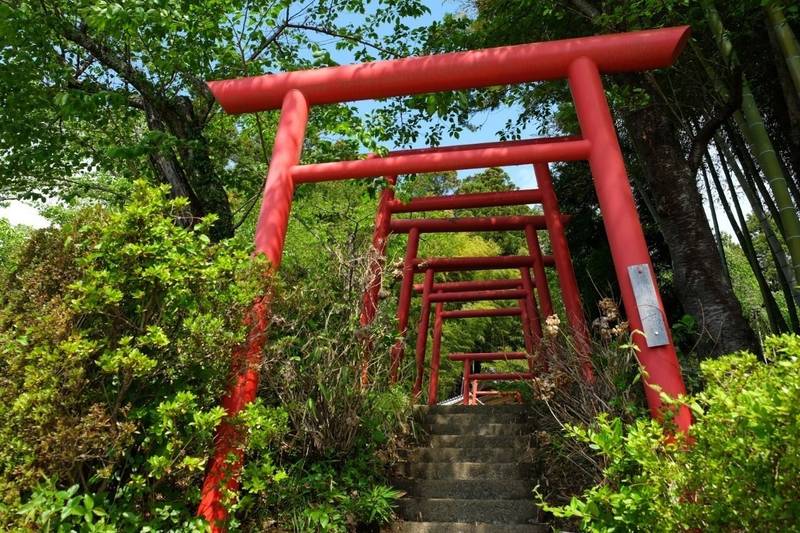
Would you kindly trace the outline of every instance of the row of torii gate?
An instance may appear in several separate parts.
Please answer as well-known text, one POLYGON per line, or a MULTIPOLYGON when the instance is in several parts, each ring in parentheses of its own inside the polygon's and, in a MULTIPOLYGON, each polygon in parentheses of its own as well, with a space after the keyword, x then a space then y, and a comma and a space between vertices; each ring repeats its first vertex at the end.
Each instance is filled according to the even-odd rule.
MULTIPOLYGON (((440 359, 442 320, 484 314, 519 314, 527 349, 522 353, 450 354, 465 363, 465 382, 505 378, 528 379, 538 371, 530 357, 541 337, 541 317, 553 314, 544 266, 555 266, 568 320, 585 379, 592 380, 589 337, 564 232, 566 217, 559 212, 548 165, 555 162, 587 160, 590 166, 624 304, 645 375, 645 392, 652 416, 662 417, 662 394, 675 398, 686 393, 667 323, 600 75, 670 67, 683 48, 691 30, 686 26, 402 59, 210 82, 209 89, 227 113, 238 114, 280 109, 280 118, 255 235, 255 252, 266 255, 273 275, 280 266, 294 189, 297 184, 350 179, 371 179, 417 173, 532 164, 535 170, 537 189, 422 198, 401 202, 394 198, 392 186, 383 189, 377 213, 373 245, 382 258, 390 233, 408 233, 398 311, 401 339, 406 332, 412 295, 420 292, 422 300, 415 355, 417 370, 412 392, 422 392, 430 309, 436 306, 428 400, 435 400, 440 359), (303 165, 299 164, 310 106, 566 78, 570 87, 582 135, 400 151, 357 160, 303 165), (447 231, 524 231, 529 255, 492 257, 426 258, 416 257, 421 233, 447 231), (541 203, 544 216, 519 216, 434 219, 392 219, 392 214, 541 203), (518 279, 435 283, 436 272, 516 268, 518 279), (530 360, 529 371, 506 376, 489 373, 470 375, 470 361, 521 358, 530 360), (445 311, 444 302, 507 298, 518 302, 517 308, 445 311), (537 232, 546 229, 550 237, 553 257, 542 255, 537 232), (416 274, 424 275, 422 284, 414 286, 416 274)), ((227 513, 223 494, 236 490, 244 453, 244 437, 231 421, 220 423, 197 512, 211 523, 212 531, 224 531, 227 513)), ((233 353, 230 389, 221 402, 232 418, 256 398, 271 295, 266 294, 255 303, 247 318, 250 329, 247 339, 233 353)), ((375 318, 383 264, 377 261, 362 303, 362 325, 367 325, 375 318)), ((405 345, 400 341, 391 351, 391 377, 396 380, 405 345)), ((678 429, 687 430, 692 419, 684 406, 673 415, 678 429)))
MULTIPOLYGON (((417 292, 422 298, 415 348, 416 373, 412 393, 416 398, 422 391, 431 306, 435 305, 428 393, 428 404, 437 402, 443 320, 455 319, 519 316, 526 352, 457 353, 448 355, 450 360, 464 362, 462 393, 464 404, 475 403, 478 381, 521 380, 534 378, 534 355, 543 335, 542 320, 554 314, 544 266, 554 266, 558 274, 564 305, 573 336, 575 348, 581 357, 584 378, 593 380, 587 328, 563 226, 568 219, 560 214, 548 164, 535 164, 534 168, 537 189, 416 198, 404 203, 394 197, 394 176, 386 178, 390 185, 383 190, 378 206, 372 243, 377 255, 363 299, 360 321, 362 326, 371 325, 377 310, 386 245, 390 234, 408 234, 403 264, 397 318, 400 339, 392 349, 390 377, 393 383, 397 381, 399 366, 402 360, 412 295, 417 292), (520 231, 524 233, 529 255, 492 257, 418 258, 419 237, 424 233, 483 232, 520 231), (392 219, 393 214, 520 205, 541 204, 544 216, 493 216, 489 217, 392 219), (515 269, 520 274, 518 278, 435 283, 435 275, 440 272, 515 269), (481 374, 472 372, 472 362, 528 360, 528 372, 481 374), (510 308, 445 310, 444 303, 484 301, 514 300, 518 306, 510 308), (543 256, 538 234, 541 229, 547 229, 553 251, 552 256, 543 256), (423 274, 423 283, 414 285, 414 277, 423 274)), ((492 143, 459 147, 463 151, 479 151, 509 143, 492 143)), ((362 369, 362 383, 368 380, 368 369, 365 363, 362 369)), ((424 153, 434 155, 446 149, 424 149, 424 153)), ((540 369, 546 368, 546 360, 539 359, 540 369)), ((401 153, 421 153, 417 149, 401 153)))

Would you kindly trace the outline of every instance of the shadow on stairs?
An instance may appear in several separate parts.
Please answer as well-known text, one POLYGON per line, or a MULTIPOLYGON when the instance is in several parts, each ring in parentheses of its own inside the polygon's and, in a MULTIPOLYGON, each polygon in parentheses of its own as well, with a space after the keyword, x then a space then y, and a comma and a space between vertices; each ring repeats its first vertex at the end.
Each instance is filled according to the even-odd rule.
POLYGON ((532 492, 538 474, 535 465, 531 463, 530 436, 534 429, 528 417, 528 407, 520 405, 468 406, 458 405, 439 405, 430 407, 420 407, 419 417, 430 436, 428 444, 412 451, 405 462, 398 464, 392 483, 407 494, 399 502, 398 514, 401 519, 384 531, 396 533, 542 533, 550 531, 550 526, 536 522, 540 514, 534 503, 532 492))

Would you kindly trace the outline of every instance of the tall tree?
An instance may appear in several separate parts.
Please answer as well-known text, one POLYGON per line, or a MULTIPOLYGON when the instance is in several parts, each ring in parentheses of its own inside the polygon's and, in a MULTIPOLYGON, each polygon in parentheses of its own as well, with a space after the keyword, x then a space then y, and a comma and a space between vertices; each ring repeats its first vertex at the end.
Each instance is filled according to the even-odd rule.
MULTIPOLYGON (((225 78, 332 63, 333 59, 313 39, 333 40, 359 59, 393 55, 393 51, 380 45, 379 28, 394 28, 392 46, 396 51, 413 38, 403 19, 426 11, 419 0, 377 1, 365 15, 368 1, 328 0, 317 2, 253 2, 249 0, 132 0, 122 3, 88 0, 0 1, 0 35, 3 41, 0 70, 0 190, 27 198, 57 193, 66 181, 92 181, 86 177, 98 169, 118 174, 141 175, 145 163, 157 179, 170 185, 173 195, 188 197, 191 218, 216 214, 215 236, 231 236, 234 223, 227 189, 236 189, 237 182, 229 168, 234 167, 229 139, 241 132, 241 123, 220 115, 203 80, 225 78)), ((271 134, 256 116, 261 145, 271 134)))

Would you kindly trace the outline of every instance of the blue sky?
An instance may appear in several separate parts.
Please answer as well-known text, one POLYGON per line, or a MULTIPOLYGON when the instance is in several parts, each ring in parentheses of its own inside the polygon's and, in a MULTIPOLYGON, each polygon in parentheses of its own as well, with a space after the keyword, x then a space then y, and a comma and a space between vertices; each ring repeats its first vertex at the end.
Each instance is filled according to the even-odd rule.
MULTIPOLYGON (((473 116, 472 124, 477 127, 473 130, 463 130, 457 140, 448 136, 445 131, 441 141, 441 145, 480 143, 498 140, 498 133, 509 120, 514 121, 521 112, 521 108, 505 107, 494 111, 477 113, 473 116)), ((446 14, 456 14, 463 10, 464 0, 443 0, 439 2, 428 2, 430 13, 422 17, 409 21, 409 25, 416 26, 426 26, 436 21, 443 19, 446 14)), ((514 183, 521 188, 531 188, 535 186, 531 164, 518 166, 502 167, 509 175, 514 183)), ((352 57, 340 51, 331 50, 331 57, 340 64, 353 63, 352 57)), ((355 107, 365 114, 376 107, 376 103, 371 101, 355 102, 355 107)), ((538 137, 537 124, 529 124, 522 132, 522 138, 538 137)), ((457 172, 462 178, 476 173, 483 169, 471 169, 457 172)), ((335 41, 323 39, 317 42, 325 48, 331 48, 335 41)), ((348 17, 344 17, 342 22, 349 23, 348 17)), ((399 147, 390 145, 386 148, 393 149, 399 147)), ((354 18, 352 22, 356 24, 360 21, 354 18)), ((422 147, 421 144, 414 147, 422 147)))

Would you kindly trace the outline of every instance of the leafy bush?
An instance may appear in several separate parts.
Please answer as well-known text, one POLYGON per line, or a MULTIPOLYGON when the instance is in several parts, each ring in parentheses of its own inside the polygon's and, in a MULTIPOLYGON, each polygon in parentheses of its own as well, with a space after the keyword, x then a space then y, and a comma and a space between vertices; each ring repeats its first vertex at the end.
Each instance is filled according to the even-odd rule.
MULTIPOLYGON (((23 226, 12 226, 9 222, 0 217, 0 277, 6 277, 9 273, 13 271, 17 264, 19 253, 30 233, 30 228, 23 226)), ((0 282, 0 287, 4 286, 1 280, 0 282)))
POLYGON ((188 230, 174 224, 172 214, 183 210, 185 200, 167 200, 165 189, 152 189, 139 182, 125 208, 116 211, 94 208, 83 210, 62 228, 37 231, 21 254, 18 266, 10 275, 0 314, 0 490, 5 506, 0 512, 0 524, 70 529, 75 521, 94 526, 113 523, 118 528, 195 528, 194 507, 214 431, 225 412, 217 405, 227 373, 227 353, 243 334, 240 316, 262 284, 247 253, 226 244, 211 244, 207 232, 214 219, 204 220, 188 230), (13 511, 30 491, 35 491, 18 514, 13 511))
POLYGON ((766 342, 767 365, 748 353, 739 353, 703 362, 702 371, 707 384, 705 390, 687 401, 696 417, 690 438, 665 438, 664 426, 654 420, 640 419, 626 427, 620 419, 601 415, 591 427, 569 426, 568 433, 600 454, 606 462, 603 481, 566 505, 557 508, 540 501, 544 509, 558 516, 577 518, 586 531, 797 531, 800 512, 800 446, 797 439, 800 429, 800 336, 769 337, 766 342))
MULTIPOLYGON (((410 416, 410 400, 405 388, 388 386, 388 352, 395 338, 389 313, 380 313, 377 320, 366 330, 359 325, 358 293, 366 284, 369 261, 375 259, 368 254, 339 257, 318 254, 293 264, 285 264, 272 306, 273 315, 262 373, 261 401, 268 405, 280 405, 286 414, 288 431, 284 436, 280 450, 250 448, 246 462, 241 499, 236 506, 243 530, 264 530, 279 525, 299 531, 342 531, 354 529, 357 524, 381 524, 391 519, 393 502, 401 495, 386 485, 385 464, 394 459, 410 416), (370 382, 361 385, 360 374, 363 364, 368 365, 370 382), (253 483, 253 474, 260 480, 269 478, 267 483, 253 483), (266 467, 266 476, 260 473, 266 467)), ((297 249, 297 243, 302 241, 304 251, 314 246, 302 228, 289 233, 287 246, 297 249)), ((348 249, 336 241, 339 237, 331 232, 327 246, 332 249, 348 249)), ((354 237, 345 234, 340 237, 349 241, 354 237)))
MULTIPOLYGON (((0 301, 0 529, 75 531, 203 531, 208 526, 194 515, 215 429, 226 413, 218 404, 226 383, 231 349, 246 335, 241 319, 256 294, 264 290, 263 268, 237 240, 213 244, 208 236, 211 217, 188 229, 174 223, 184 210, 184 200, 168 200, 165 191, 137 183, 125 207, 118 209, 93 207, 70 214, 60 227, 35 232, 20 253, 18 263, 6 279, 7 290, 0 301)), ((397 445, 395 432, 403 427, 409 410, 407 395, 386 385, 385 364, 390 324, 378 321, 369 333, 373 350, 365 351, 365 332, 358 327, 357 298, 342 302, 342 282, 350 283, 349 292, 357 291, 366 265, 357 257, 339 261, 316 261, 318 277, 306 276, 289 262, 276 293, 260 398, 236 418, 247 436, 241 498, 232 497, 230 530, 286 529, 340 531, 358 524, 387 522, 398 494, 385 485, 384 465, 397 445), (367 387, 357 387, 361 361, 369 360, 373 379, 367 387)))

